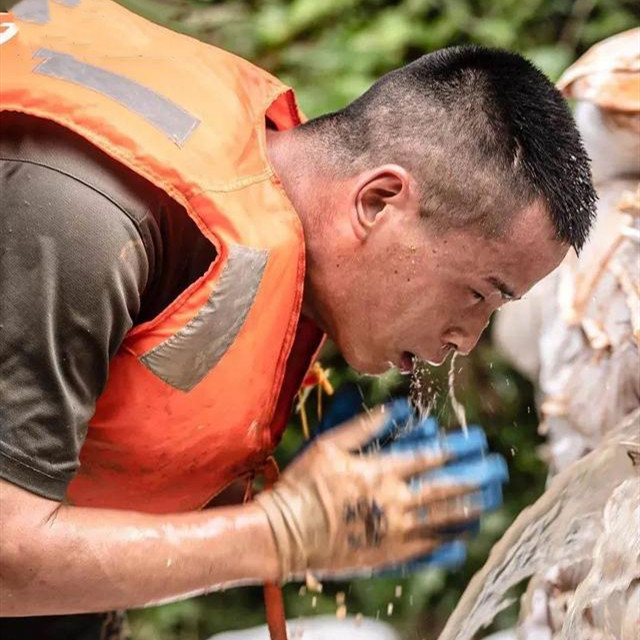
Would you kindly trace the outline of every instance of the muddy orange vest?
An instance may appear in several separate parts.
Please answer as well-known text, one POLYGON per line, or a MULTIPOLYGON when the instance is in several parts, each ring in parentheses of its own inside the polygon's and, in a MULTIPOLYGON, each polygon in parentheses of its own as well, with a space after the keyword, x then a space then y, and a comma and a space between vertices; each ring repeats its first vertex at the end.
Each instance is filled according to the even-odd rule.
POLYGON ((301 122, 292 92, 269 74, 232 55, 150 23, 107 0, 30 0, 19 2, 5 18, 0 35, 0 107, 56 121, 79 134, 168 193, 183 206, 218 253, 209 270, 155 318, 131 329, 110 365, 109 381, 98 401, 81 454, 81 465, 67 495, 73 504, 172 513, 201 507, 236 478, 246 477, 263 464, 283 433, 293 398, 319 344, 321 332, 300 318, 305 266, 301 224, 267 160, 265 138, 265 116, 283 130, 301 122))

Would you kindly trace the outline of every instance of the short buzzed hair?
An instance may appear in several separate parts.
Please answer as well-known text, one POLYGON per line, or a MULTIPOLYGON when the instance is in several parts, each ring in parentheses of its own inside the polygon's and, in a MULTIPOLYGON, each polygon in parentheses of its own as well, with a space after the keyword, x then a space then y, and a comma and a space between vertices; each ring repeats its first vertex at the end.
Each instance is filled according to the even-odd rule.
POLYGON ((595 196, 588 158, 566 101, 544 74, 517 53, 466 45, 445 49, 426 55, 407 65, 383 76, 364 94, 342 110, 309 121, 301 129, 318 135, 337 171, 353 173, 387 163, 396 163, 409 170, 418 183, 424 216, 440 229, 477 225, 487 237, 501 233, 524 206, 540 198, 548 209, 558 240, 572 245, 578 252, 584 244, 595 216, 595 196))

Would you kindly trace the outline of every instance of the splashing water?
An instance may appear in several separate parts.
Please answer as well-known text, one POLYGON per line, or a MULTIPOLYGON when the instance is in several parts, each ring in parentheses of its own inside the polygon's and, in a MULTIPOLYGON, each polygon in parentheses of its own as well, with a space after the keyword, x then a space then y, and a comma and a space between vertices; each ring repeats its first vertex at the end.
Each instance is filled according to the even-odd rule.
MULTIPOLYGON (((431 377, 431 373, 428 364, 414 357, 414 364, 410 387, 410 399, 421 420, 425 419, 431 415, 439 394, 431 377)), ((468 434, 466 413, 463 405, 457 398, 455 393, 456 353, 451 358, 448 374, 448 397, 454 414, 464 433, 468 434)))
POLYGON ((488 625, 498 612, 512 603, 504 598, 507 590, 534 574, 556 566, 567 569, 583 561, 593 562, 591 571, 578 588, 566 618, 560 640, 575 640, 586 636, 581 632, 585 612, 596 603, 606 600, 605 606, 617 613, 603 613, 612 638, 636 639, 637 635, 620 635, 620 625, 628 624, 638 631, 638 616, 633 607, 640 596, 635 592, 625 611, 618 615, 624 595, 629 589, 636 589, 640 571, 640 529, 637 522, 640 517, 640 409, 631 414, 591 453, 577 461, 554 478, 548 489, 536 503, 522 512, 493 549, 485 566, 475 575, 450 618, 438 640, 470 640, 478 630, 488 625))
POLYGON ((427 378, 430 376, 428 365, 414 356, 413 361, 413 371, 410 383, 410 399, 421 420, 429 417, 432 411, 437 394, 434 391, 432 386, 427 378))
POLYGON ((448 385, 450 402, 455 415, 465 434, 468 436, 468 432, 466 414, 464 407, 457 399, 455 393, 455 365, 457 354, 455 351, 451 359, 448 377, 448 385))

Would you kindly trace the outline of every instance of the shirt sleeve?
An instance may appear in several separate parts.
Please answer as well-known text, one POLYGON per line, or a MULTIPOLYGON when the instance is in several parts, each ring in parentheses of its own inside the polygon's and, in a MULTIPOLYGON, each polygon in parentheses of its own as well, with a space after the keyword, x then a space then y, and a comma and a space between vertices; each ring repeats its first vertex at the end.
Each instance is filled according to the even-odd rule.
POLYGON ((11 158, 0 156, 0 195, 0 477, 48 499, 62 500, 79 463, 79 454, 97 399, 106 384, 109 362, 136 318, 149 270, 148 257, 138 228, 119 205, 98 189, 67 173, 40 161, 11 158))

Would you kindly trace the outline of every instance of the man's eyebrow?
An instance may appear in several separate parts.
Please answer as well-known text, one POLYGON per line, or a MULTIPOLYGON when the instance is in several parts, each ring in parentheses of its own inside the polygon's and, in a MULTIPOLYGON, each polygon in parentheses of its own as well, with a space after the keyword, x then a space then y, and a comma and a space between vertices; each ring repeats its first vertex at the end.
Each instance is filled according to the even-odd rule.
POLYGON ((489 277, 485 280, 499 291, 503 299, 508 301, 520 299, 520 297, 516 295, 513 289, 507 285, 501 280, 495 277, 489 277))

